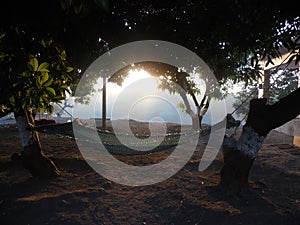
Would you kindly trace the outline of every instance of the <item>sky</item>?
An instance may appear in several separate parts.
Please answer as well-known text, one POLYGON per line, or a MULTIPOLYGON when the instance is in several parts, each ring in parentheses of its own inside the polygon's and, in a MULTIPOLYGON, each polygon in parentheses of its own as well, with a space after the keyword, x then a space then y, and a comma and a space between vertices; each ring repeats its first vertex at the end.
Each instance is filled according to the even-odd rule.
MULTIPOLYGON (((191 117, 178 106, 178 104, 184 102, 178 94, 170 94, 167 90, 163 91, 157 88, 158 80, 152 77, 147 72, 142 70, 138 71, 131 70, 128 79, 127 77, 121 87, 113 83, 107 83, 107 118, 112 120, 121 119, 132 119, 140 121, 173 122, 183 124, 191 124, 191 117)), ((68 108, 66 110, 73 114, 73 117, 83 119, 98 118, 102 118, 102 91, 96 93, 92 96, 90 104, 86 105, 76 103, 73 98, 68 101, 75 106, 72 109, 68 108)), ((233 100, 233 96, 229 96, 224 100, 211 100, 210 106, 208 111, 203 119, 203 123, 212 125, 223 120, 227 113, 233 112, 232 104, 233 100)), ((96 85, 96 89, 102 88, 102 78, 96 85)), ((190 96, 189 98, 190 105, 195 113, 194 104, 190 96)), ((200 101, 202 98, 201 94, 197 97, 200 101)))

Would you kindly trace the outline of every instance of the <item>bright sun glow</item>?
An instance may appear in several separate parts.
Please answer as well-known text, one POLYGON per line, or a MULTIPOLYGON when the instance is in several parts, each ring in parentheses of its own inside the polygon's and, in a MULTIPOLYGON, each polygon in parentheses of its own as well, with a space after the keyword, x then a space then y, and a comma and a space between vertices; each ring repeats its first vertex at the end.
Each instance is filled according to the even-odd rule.
POLYGON ((131 84, 139 80, 146 78, 150 78, 151 76, 147 71, 140 69, 131 69, 129 72, 128 76, 124 81, 122 84, 122 86, 120 86, 114 83, 109 83, 107 84, 109 92, 111 92, 115 94, 120 92, 125 88, 131 84))
POLYGON ((129 72, 129 76, 125 79, 123 85, 122 83, 122 88, 123 88, 139 80, 146 78, 150 78, 151 76, 147 71, 140 69, 142 70, 137 69, 133 70, 132 68, 129 72))

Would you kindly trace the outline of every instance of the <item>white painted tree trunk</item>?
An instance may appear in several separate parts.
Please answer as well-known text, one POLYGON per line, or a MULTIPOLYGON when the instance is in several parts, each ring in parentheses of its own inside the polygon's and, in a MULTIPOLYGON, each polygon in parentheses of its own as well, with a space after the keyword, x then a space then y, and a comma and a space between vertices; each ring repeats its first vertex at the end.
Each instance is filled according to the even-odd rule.
POLYGON ((224 148, 228 148, 235 149, 235 151, 239 151, 243 154, 251 158, 255 158, 258 152, 261 148, 264 140, 266 138, 263 136, 261 136, 255 132, 253 128, 249 127, 243 127, 243 130, 241 136, 240 136, 237 141, 234 137, 228 137, 224 139, 224 143, 223 144, 224 148))
POLYGON ((265 98, 259 99, 254 99, 250 101, 250 107, 246 123, 243 127, 243 131, 240 137, 236 140, 233 138, 225 138, 223 144, 223 152, 224 162, 220 173, 221 177, 220 186, 232 191, 239 193, 248 182, 249 173, 257 154, 261 147, 265 138, 271 130, 276 128, 295 118, 300 112, 300 105, 298 104, 300 97, 300 87, 287 96, 281 99, 276 103, 272 105, 266 105, 267 100, 265 98))
POLYGON ((22 145, 24 151, 21 152, 21 158, 23 166, 34 176, 45 177, 54 177, 60 174, 60 172, 52 160, 47 157, 42 151, 38 134, 37 132, 27 128, 29 128, 34 125, 34 120, 30 113, 22 115, 15 114, 16 123, 17 123, 18 130, 22 145))
POLYGON ((15 119, 16 119, 17 126, 23 149, 25 148, 23 147, 30 145, 32 142, 33 141, 31 137, 32 137, 32 133, 29 129, 28 131, 28 125, 27 116, 25 115, 20 115, 22 116, 17 115, 15 119))

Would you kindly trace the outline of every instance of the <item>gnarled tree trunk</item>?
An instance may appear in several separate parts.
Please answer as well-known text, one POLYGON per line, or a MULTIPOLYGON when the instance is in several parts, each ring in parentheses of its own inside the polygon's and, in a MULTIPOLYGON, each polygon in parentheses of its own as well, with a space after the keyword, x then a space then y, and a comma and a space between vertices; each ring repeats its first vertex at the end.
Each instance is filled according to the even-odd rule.
POLYGON ((35 130, 34 120, 30 112, 25 113, 14 113, 18 129, 19 135, 20 136, 23 150, 21 154, 21 158, 23 166, 34 176, 43 177, 51 177, 56 176, 60 174, 60 172, 52 161, 47 157, 45 155, 42 151, 40 142, 38 134, 35 130))
POLYGON ((243 127, 242 133, 238 140, 236 140, 232 137, 226 137, 224 140, 223 147, 224 163, 220 173, 221 179, 219 186, 224 187, 233 192, 239 193, 244 186, 248 184, 248 178, 251 168, 259 150, 260 150, 264 140, 267 135, 271 130, 280 126, 293 119, 300 114, 300 88, 299 88, 273 105, 266 105, 267 100, 264 98, 251 100, 249 114, 246 123, 243 127))

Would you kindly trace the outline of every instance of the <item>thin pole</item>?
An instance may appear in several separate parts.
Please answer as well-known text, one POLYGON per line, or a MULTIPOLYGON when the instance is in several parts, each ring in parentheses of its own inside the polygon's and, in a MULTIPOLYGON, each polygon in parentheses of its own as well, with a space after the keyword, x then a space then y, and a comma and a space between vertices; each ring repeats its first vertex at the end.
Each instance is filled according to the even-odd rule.
POLYGON ((73 119, 75 119, 72 114, 68 112, 68 111, 63 108, 65 107, 63 107, 58 103, 55 104, 57 105, 65 112, 73 119))
POLYGON ((103 83, 102 98, 102 128, 105 129, 106 129, 106 79, 107 78, 103 77, 103 83))

